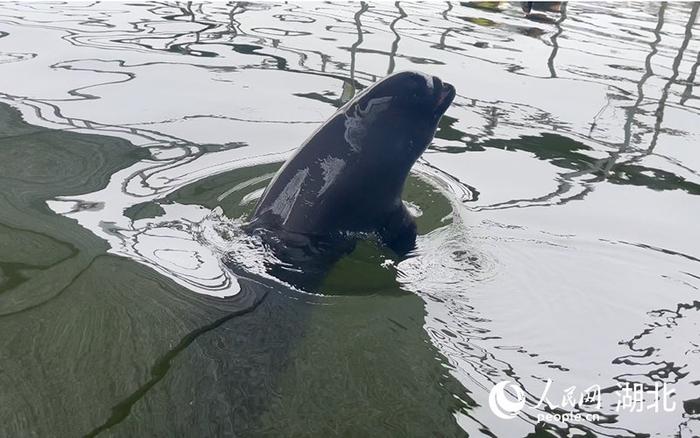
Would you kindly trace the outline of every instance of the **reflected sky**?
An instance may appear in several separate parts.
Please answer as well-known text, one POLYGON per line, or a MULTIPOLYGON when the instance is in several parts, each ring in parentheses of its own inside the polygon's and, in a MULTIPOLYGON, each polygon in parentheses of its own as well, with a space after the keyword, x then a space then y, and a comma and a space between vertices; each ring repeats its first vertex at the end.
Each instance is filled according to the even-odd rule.
MULTIPOLYGON (((108 139, 109 152, 86 146, 84 152, 31 153, 25 175, 14 166, 1 177, 9 192, 0 237, 21 247, 52 247, 45 259, 31 251, 0 259, 1 315, 24 315, 62 295, 36 288, 25 294, 31 272, 51 272, 57 286, 79 278, 102 252, 134 261, 184 288, 195 300, 234 296, 247 289, 220 261, 230 251, 252 261, 261 255, 238 246, 221 214, 234 211, 233 220, 249 210, 273 171, 311 132, 354 95, 388 73, 408 69, 423 70, 455 85, 459 94, 441 122, 435 140, 415 169, 452 207, 452 221, 434 218, 421 237, 415 256, 396 264, 398 284, 425 302, 424 330, 471 402, 453 414, 462 429, 474 435, 525 436, 535 430, 537 410, 524 410, 516 420, 501 423, 487 410, 488 389, 507 377, 525 387, 528 400, 537 398, 547 377, 555 380, 555 390, 598 383, 606 389, 601 423, 543 425, 560 435, 580 430, 599 436, 698 435, 697 387, 700 380, 698 322, 700 182, 698 65, 700 61, 699 3, 569 3, 556 12, 524 13, 518 4, 413 2, 333 3, 4 3, 0 11, 0 101, 20 111, 26 124, 3 118, 0 145, 31 145, 49 129, 72 135, 98 135, 108 139), (615 414, 612 388, 623 382, 674 384, 680 410, 656 416, 615 414), (35 204, 95 237, 81 247, 73 230, 65 241, 43 232, 40 220, 18 228, 35 204), (40 172, 46 155, 81 177, 40 172), (32 180, 56 190, 37 192, 32 180)), ((200 327, 183 328, 171 351, 188 354, 200 327)), ((424 187, 411 195, 427 218, 431 199, 424 187)), ((163 374, 135 386, 157 393, 163 374)), ((217 314, 207 320, 207 331, 228 323, 217 314)), ((107 422, 85 420, 96 434, 107 422)), ((329 313, 318 312, 317 321, 327 321, 329 313)), ((65 137, 78 145, 83 137, 65 137)), ((167 362, 176 356, 156 355, 167 362)))

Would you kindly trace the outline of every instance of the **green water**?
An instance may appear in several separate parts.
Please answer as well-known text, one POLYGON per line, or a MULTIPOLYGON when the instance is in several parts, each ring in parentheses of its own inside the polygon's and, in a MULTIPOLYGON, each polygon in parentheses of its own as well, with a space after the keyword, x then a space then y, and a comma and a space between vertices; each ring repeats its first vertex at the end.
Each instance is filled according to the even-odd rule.
MULTIPOLYGON (((136 262, 107 254, 105 244, 71 220, 51 212, 43 202, 59 194, 75 195, 103 188, 111 174, 144 158, 143 152, 120 139, 37 128, 23 122, 17 111, 2 105, 2 180, 16 190, 3 196, 2 300, 3 366, 3 428, 8 435, 71 436, 103 433, 119 436, 149 435, 153 436, 229 434, 344 434, 382 436, 388 434, 460 434, 450 412, 467 406, 448 389, 456 386, 422 329, 424 312, 421 298, 401 291, 393 277, 357 256, 365 287, 381 286, 371 297, 346 296, 341 305, 310 306, 274 289, 256 311, 230 319, 227 310, 241 303, 199 297, 136 262)), ((172 195, 169 199, 205 205, 242 178, 275 169, 275 165, 213 178, 172 195)), ((328 280, 346 286, 345 276, 353 278, 358 272, 349 258, 328 280)), ((269 290, 252 283, 244 285, 262 296, 269 290)), ((368 258, 379 249, 368 249, 368 258)))

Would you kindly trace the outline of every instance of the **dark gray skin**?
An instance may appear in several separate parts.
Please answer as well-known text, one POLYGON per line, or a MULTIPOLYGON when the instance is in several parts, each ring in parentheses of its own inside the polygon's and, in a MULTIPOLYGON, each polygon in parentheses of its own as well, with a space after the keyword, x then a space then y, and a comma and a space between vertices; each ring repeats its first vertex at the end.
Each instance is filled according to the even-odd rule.
POLYGON ((451 103, 455 95, 455 88, 435 77, 418 72, 400 72, 388 76, 367 89, 341 108, 306 141, 275 175, 256 207, 249 229, 263 229, 273 232, 285 247, 305 245, 308 239, 326 239, 350 233, 376 233, 386 245, 401 255, 414 248, 416 235, 415 222, 401 201, 401 194, 410 169, 431 142, 439 120, 451 103))

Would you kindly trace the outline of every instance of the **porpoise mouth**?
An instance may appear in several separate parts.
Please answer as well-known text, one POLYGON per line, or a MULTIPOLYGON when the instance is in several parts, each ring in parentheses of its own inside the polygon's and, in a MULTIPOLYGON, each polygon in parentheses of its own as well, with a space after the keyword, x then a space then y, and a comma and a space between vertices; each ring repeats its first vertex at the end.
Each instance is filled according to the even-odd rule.
POLYGON ((434 81, 435 98, 434 109, 435 114, 439 117, 444 113, 452 102, 456 94, 455 86, 441 80, 435 76, 434 81))

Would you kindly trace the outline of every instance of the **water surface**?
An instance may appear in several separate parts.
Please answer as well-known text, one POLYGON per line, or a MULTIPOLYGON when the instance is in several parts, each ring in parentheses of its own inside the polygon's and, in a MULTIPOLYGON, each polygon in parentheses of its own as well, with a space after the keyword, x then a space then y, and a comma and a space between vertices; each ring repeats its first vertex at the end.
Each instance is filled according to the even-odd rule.
POLYGON ((449 3, 108 3, 3 3, 0 13, 0 260, 0 434, 4 436, 349 435, 480 436, 697 436, 700 432, 699 242, 700 126, 698 3, 569 4, 560 12, 526 18, 518 5, 449 3), (459 93, 407 186, 405 197, 418 216, 420 235, 416 252, 404 261, 368 241, 336 266, 322 285, 323 294, 310 294, 275 281, 259 268, 267 255, 237 228, 281 162, 345 101, 387 73, 406 69, 420 69, 454 84, 459 93), (554 399, 567 388, 602 387, 601 408, 579 405, 574 411, 599 413, 598 421, 537 421, 544 408, 533 408, 549 379, 554 399), (618 387, 625 384, 665 385, 674 390, 675 410, 657 413, 617 411, 618 387), (501 420, 488 407, 489 390, 504 379, 523 387, 528 405, 512 420, 501 420))

